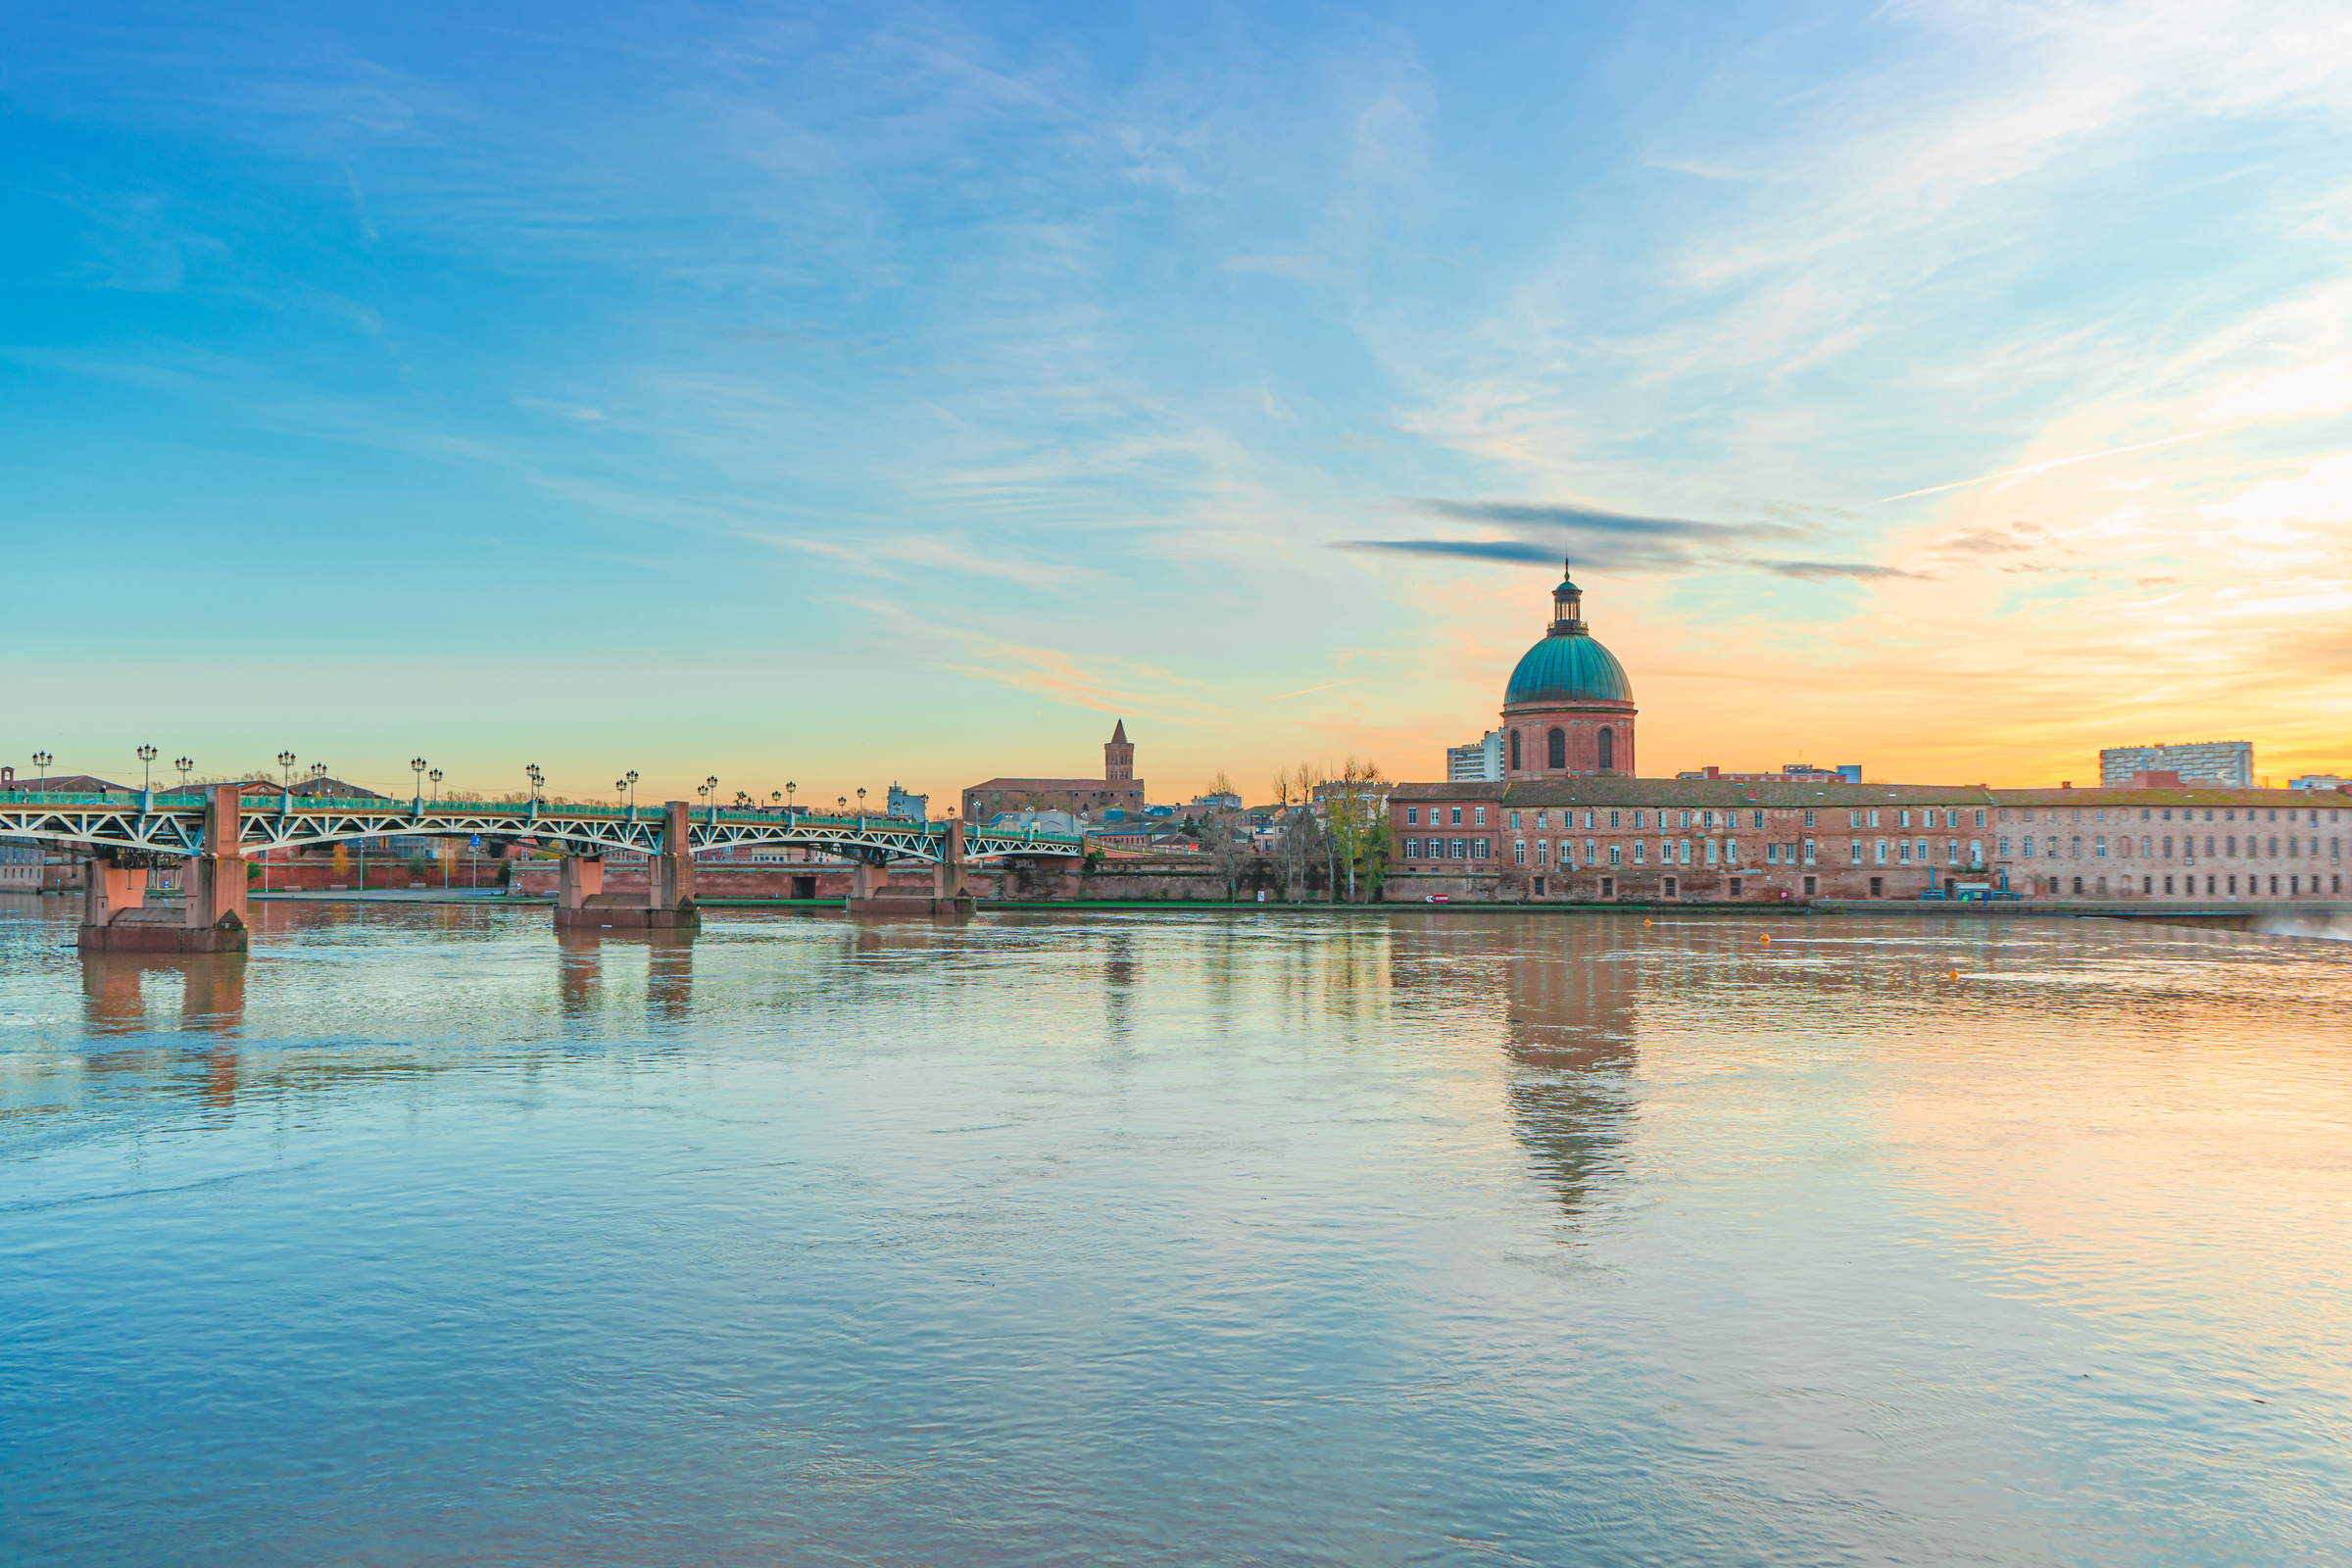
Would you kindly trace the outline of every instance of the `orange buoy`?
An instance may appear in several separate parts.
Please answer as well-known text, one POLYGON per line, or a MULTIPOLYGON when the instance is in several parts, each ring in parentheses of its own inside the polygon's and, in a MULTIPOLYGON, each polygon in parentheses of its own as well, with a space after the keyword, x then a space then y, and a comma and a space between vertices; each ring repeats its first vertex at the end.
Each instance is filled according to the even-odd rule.
POLYGON ((1759 938, 1761 944, 1769 944, 1771 939, 1768 935, 1764 935, 1759 938))
POLYGON ((1652 924, 1652 920, 1645 918, 1643 922, 1644 926, 1648 926, 1652 924))

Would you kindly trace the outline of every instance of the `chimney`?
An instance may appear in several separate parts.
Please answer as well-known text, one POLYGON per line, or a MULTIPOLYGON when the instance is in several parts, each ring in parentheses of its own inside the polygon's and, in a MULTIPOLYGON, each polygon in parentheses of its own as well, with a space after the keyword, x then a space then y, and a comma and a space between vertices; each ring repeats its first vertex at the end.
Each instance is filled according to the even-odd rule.
POLYGON ((2071 790, 2072 786, 2071 781, 2062 781, 2060 787, 2063 790, 2071 790))

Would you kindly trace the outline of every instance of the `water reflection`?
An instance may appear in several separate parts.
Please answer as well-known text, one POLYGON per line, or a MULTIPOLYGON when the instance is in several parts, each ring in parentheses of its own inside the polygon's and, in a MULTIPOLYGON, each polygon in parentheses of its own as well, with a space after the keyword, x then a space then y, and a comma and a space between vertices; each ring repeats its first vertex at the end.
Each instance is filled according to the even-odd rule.
POLYGON ((559 1012, 568 1025, 579 1027, 602 1015, 605 966, 625 955, 632 962, 638 950, 644 954, 646 1012, 649 1023, 675 1025, 689 1021, 693 1009, 695 931, 690 928, 612 929, 570 927, 553 929, 557 959, 559 1012))
POLYGON ((539 908, 261 906, 251 961, 74 955, 69 927, 0 936, 0 1398, 7 1542, 25 1560, 177 1561, 194 1528, 219 1561, 446 1560, 483 1549, 531 1560, 724 1561, 2325 1561, 2352 1531, 2342 1129, 2352 1104, 2352 955, 2339 944, 2077 922, 1674 920, 1448 911, 993 915, 960 927, 729 912, 678 933, 554 932, 539 908))
POLYGON ((1576 1216, 1605 1200, 1621 1175, 1636 1107, 1631 1081, 1636 1062, 1635 1016, 1642 984, 1636 956, 1622 946, 1623 918, 1539 922, 1518 933, 1510 958, 1501 968, 1507 1018, 1506 1052, 1513 1065, 1504 1086, 1515 1131, 1539 1173, 1550 1183, 1564 1211, 1576 1216))
POLYGON ((95 1038, 144 1034, 171 1027, 188 1031, 233 1036, 244 1023, 248 959, 245 954, 184 956, 84 953, 79 953, 84 1027, 95 1038), (156 981, 177 993, 178 1006, 175 1018, 150 1003, 149 994, 156 981))

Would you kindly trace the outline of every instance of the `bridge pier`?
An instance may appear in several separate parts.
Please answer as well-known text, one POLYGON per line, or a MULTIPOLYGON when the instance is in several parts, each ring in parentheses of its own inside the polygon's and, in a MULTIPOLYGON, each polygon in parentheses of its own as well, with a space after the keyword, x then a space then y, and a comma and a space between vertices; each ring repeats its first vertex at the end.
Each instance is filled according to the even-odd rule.
POLYGON ((698 929, 700 916, 694 901, 694 864, 689 845, 688 805, 671 801, 664 806, 662 853, 650 858, 648 887, 644 895, 603 892, 605 862, 601 856, 565 856, 560 860, 558 898, 554 912, 554 925, 564 929, 698 929))
POLYGON ((941 860, 932 867, 932 887, 927 894, 890 887, 886 864, 861 858, 853 867, 852 892, 846 907, 851 914, 947 915, 969 914, 975 906, 965 879, 963 822, 955 819, 948 823, 941 860))
POLYGON ((217 785, 208 790, 201 853, 182 859, 182 898, 178 906, 146 906, 148 870, 99 859, 90 865, 76 946, 84 952, 181 954, 243 953, 248 950, 246 866, 240 852, 240 800, 235 785, 217 785))

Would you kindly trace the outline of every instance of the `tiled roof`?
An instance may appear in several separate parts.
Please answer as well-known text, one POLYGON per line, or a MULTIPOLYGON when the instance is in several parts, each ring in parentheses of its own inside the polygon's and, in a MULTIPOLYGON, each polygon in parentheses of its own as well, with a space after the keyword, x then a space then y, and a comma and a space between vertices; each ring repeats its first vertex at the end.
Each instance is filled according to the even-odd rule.
POLYGON ((1670 806, 1680 808, 1852 808, 1876 806, 2098 807, 2102 808, 2210 806, 2343 808, 2352 806, 2352 795, 2340 792, 2213 788, 2146 789, 1997 789, 1983 785, 1916 785, 1809 780, 1747 782, 1597 775, 1509 782, 1401 783, 1392 790, 1392 801, 1499 803, 1510 808, 1670 806))

